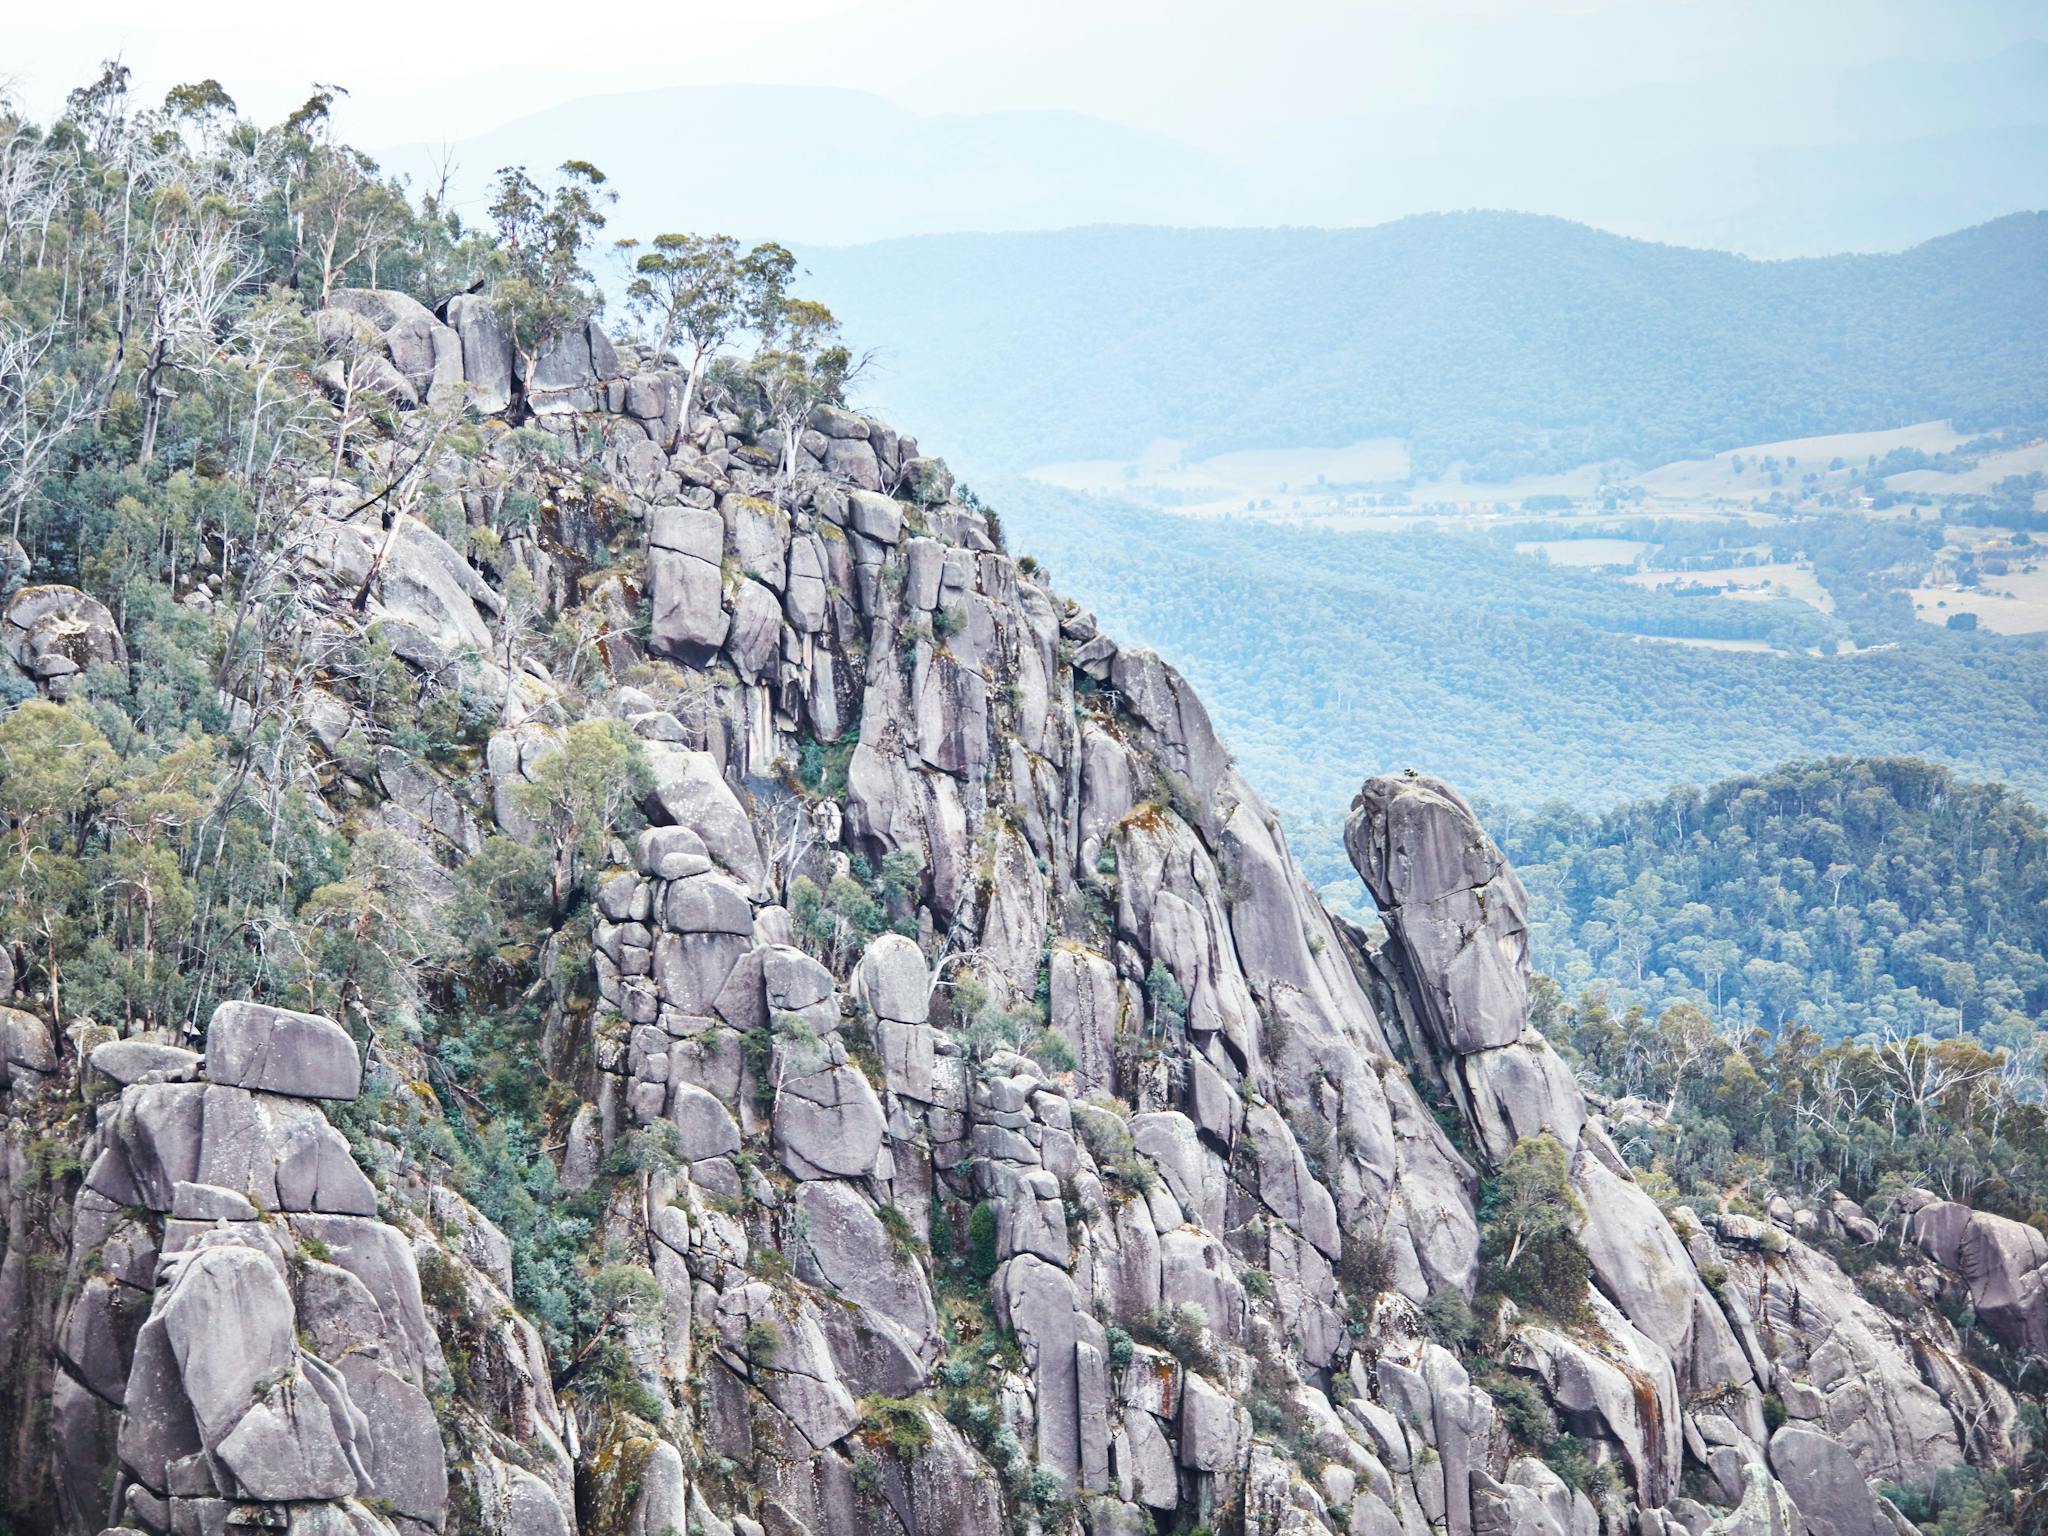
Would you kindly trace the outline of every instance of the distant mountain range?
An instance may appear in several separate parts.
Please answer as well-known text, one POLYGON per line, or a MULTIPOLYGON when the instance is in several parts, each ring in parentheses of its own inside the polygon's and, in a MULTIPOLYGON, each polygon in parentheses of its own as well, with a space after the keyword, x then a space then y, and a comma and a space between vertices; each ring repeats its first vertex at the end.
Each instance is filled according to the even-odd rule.
POLYGON ((2017 214, 1894 254, 1771 262, 1642 242, 1546 217, 1477 213, 1423 216, 1360 230, 1202 230, 1095 228, 1053 233, 927 237, 804 252, 808 289, 835 308, 855 344, 881 343, 869 397, 971 471, 1024 467, 1057 459, 1131 456, 1153 438, 1185 439, 1191 455, 1253 447, 1333 446, 1379 436, 1405 437, 1420 475, 1461 461, 1480 478, 1621 458, 1645 465, 1742 444, 1948 418, 1969 429, 2048 419, 2048 214, 2017 214))
POLYGON ((428 185, 438 179, 443 159, 453 160, 456 200, 481 213, 494 169, 514 163, 545 171, 571 152, 600 166, 621 198, 612 222, 620 232, 645 237, 668 229, 713 230, 792 241, 851 241, 967 229, 1036 229, 1105 222, 1235 223, 1262 205, 1250 180, 1194 147, 1080 114, 1051 111, 925 116, 861 91, 779 86, 682 87, 578 101, 537 113, 455 146, 405 146, 379 156, 387 167, 428 185))
POLYGON ((920 234, 1054 229, 1101 223, 1195 226, 1361 226, 1440 209, 1511 208, 1546 213, 1637 236, 1772 257, 1901 248, 2022 208, 2048 206, 2048 44, 2037 40, 1960 61, 1907 59, 1837 70, 1821 60, 1758 58, 1739 71, 1686 82, 1629 81, 1601 94, 1543 96, 1546 81, 1532 78, 1527 99, 1454 98, 1456 106, 1390 111, 1338 100, 1318 119, 1277 111, 1205 146, 1074 111, 917 112, 877 92, 804 86, 691 86, 590 97, 538 112, 449 146, 403 145, 379 156, 391 168, 431 185, 451 160, 457 200, 481 211, 492 172, 511 163, 542 171, 572 154, 601 165, 621 195, 615 224, 639 237, 687 228, 832 245, 920 234))

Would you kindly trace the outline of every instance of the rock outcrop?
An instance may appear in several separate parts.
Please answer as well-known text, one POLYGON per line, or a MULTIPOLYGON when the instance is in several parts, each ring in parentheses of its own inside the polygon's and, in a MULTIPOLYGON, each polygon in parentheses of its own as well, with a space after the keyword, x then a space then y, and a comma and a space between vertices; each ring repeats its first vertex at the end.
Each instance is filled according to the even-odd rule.
MULTIPOLYGON (((16 1440, 51 1490, 51 1529, 213 1536, 229 1524, 383 1533, 995 1536, 1007 1526, 1151 1531, 1170 1519, 1255 1533, 1876 1532, 1889 1518, 1868 1485, 2020 1453, 2019 1411, 1928 1308, 1909 1327, 1874 1310, 1826 1254, 1768 1221, 1661 1210, 1530 1015, 1525 892, 1453 790, 1415 775, 1366 782, 1346 842, 1388 929, 1374 946, 1326 914, 1184 678, 1065 600, 915 441, 840 406, 821 407, 794 445, 794 477, 755 401, 717 384, 685 424, 679 366, 582 325, 524 360, 487 302, 466 295, 437 316, 399 294, 345 289, 321 319, 326 389, 372 386, 404 410, 467 412, 487 445, 515 422, 553 436, 569 465, 518 539, 463 542, 485 499, 459 457, 431 466, 448 518, 376 506, 340 479, 309 485, 291 553, 321 656, 369 646, 470 723, 460 748, 408 754, 354 683, 310 665, 289 717, 312 741, 325 823, 369 828, 429 920, 519 858, 545 865, 559 926, 530 965, 531 989, 458 998, 521 1037, 535 1134, 491 1142, 444 1019, 222 1002, 201 1042, 0 1008, 5 1214, 0 1331, 16 1440), (1480 1181, 1536 1135, 1562 1148, 1595 1287, 1582 1306, 1487 1316, 1461 1358, 1438 1323, 1481 1288, 1480 1181), (613 826, 565 832, 545 795, 588 719, 632 745, 634 771, 602 784, 613 826), (520 648, 512 571, 582 633, 602 683, 572 688, 520 648), (1572 1457, 1532 1427, 1532 1403, 1571 1439, 1572 1457)), ((2042 1246, 2030 1229, 1926 1203, 1912 1237, 2015 1347, 2035 1347, 2042 1246)), ((25 588, 8 608, 9 653, 55 697, 73 667, 123 659, 110 618, 70 588, 25 588)))
POLYGON ((118 666, 126 664, 126 647, 110 612, 100 601, 73 587, 61 585, 24 586, 12 595, 0 620, 0 639, 17 668, 51 699, 61 701, 69 696, 78 679, 96 664, 118 666))
MULTIPOLYGON (((354 1099, 361 1073, 354 1042, 330 1019, 230 1002, 213 1016, 202 1073, 192 1054, 134 1039, 96 1046, 93 1067, 126 1084, 101 1107, 72 1221, 70 1301, 57 1326, 56 1433, 76 1453, 65 1458, 56 1489, 67 1526, 104 1524, 110 1486, 117 1522, 156 1533, 217 1529, 225 1519, 285 1525, 336 1520, 360 1533, 443 1528, 449 1516, 449 1457, 430 1396, 446 1374, 443 1346, 422 1298, 415 1239, 379 1219, 375 1192, 314 1100, 354 1099)), ((526 1382, 542 1406, 536 1446, 563 1428, 544 1372, 526 1382)), ((569 1464, 558 1442, 551 1500, 564 1527, 569 1464)))

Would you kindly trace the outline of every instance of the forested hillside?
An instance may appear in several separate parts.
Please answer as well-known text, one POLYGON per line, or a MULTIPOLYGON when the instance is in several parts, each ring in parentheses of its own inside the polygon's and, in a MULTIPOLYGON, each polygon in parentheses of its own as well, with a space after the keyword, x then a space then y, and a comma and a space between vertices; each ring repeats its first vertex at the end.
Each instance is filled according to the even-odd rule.
POLYGON ((1561 799, 1594 816, 1622 800, 1759 770, 1817 751, 1934 757, 1975 778, 2000 779, 2048 796, 2048 719, 2040 639, 1956 634, 1911 622, 1867 633, 1794 602, 1707 602, 1627 587, 1582 569, 1538 564, 1489 539, 1435 531, 1364 537, 1258 523, 1190 520, 1121 503, 1072 497, 1026 481, 1002 481, 999 500, 1013 528, 1099 616, 1178 657, 1202 688, 1247 772, 1284 811, 1312 880, 1353 892, 1335 838, 1360 764, 1437 770, 1485 797, 1526 807, 1561 799), (1856 633, 1890 647, 1856 654, 1803 654, 1856 633), (1712 649, 1696 641, 1770 640, 1799 654, 1712 649))
POLYGON ((1573 990, 1603 982, 1618 1004, 1698 1000, 1723 1027, 1807 1028, 1824 1040, 1968 1033, 2018 1052, 2034 1049, 2036 1022, 2048 1008, 2048 827, 2033 804, 2003 785, 1974 783, 1930 763, 1910 759, 1833 757, 1630 802, 1598 816, 1556 805, 1529 814, 1493 807, 1489 823, 1530 889, 1535 962, 1573 990))
POLYGON ((1154 438, 1187 439, 1191 456, 1239 448, 1341 444, 1383 435, 1407 438, 1421 474, 1464 460, 1483 477, 1619 457, 1647 465, 1718 448, 1948 417, 1967 427, 2004 425, 2048 414, 2048 214, 2018 214, 1895 254, 1770 262, 1638 242, 1558 220, 1498 212, 1424 216, 1357 230, 1185 230, 1103 227, 1037 234, 924 237, 803 252, 822 296, 882 349, 873 398, 927 422, 929 436, 974 472, 1079 457, 1128 457, 1154 438))

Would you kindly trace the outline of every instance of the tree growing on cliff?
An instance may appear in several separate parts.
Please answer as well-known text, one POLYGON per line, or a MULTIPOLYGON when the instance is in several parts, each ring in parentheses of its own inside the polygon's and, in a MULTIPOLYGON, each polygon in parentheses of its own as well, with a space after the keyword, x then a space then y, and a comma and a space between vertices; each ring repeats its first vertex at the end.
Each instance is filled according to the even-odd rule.
POLYGON ((540 825, 552 849, 549 884, 551 912, 558 923, 565 915, 580 876, 601 864, 605 837, 627 835, 638 826, 634 810, 653 788, 652 774, 638 739, 617 719, 579 720, 568 728, 561 749, 542 758, 520 790, 522 808, 540 825))
POLYGON ((1584 1206, 1569 1183, 1567 1154, 1557 1140, 1546 1132, 1519 1140, 1494 1177, 1483 1185, 1479 1212, 1482 1224, 1482 1256, 1486 1262, 1485 1286, 1523 1305, 1562 1318, 1577 1318, 1583 1311, 1592 1266, 1575 1233, 1585 1218, 1584 1206))
POLYGON ((801 434, 818 405, 842 403, 846 384, 858 374, 865 359, 857 360, 839 339, 838 322, 827 307, 813 300, 779 299, 771 328, 763 330, 763 346, 752 366, 753 376, 763 391, 771 419, 781 439, 781 471, 785 498, 794 494, 801 434))
POLYGON ((57 322, 32 329, 9 317, 0 317, 0 513, 9 519, 9 538, 19 541, 25 511, 55 453, 92 417, 97 401, 66 366, 68 354, 59 344, 64 331, 57 322))
POLYGON ((552 191, 543 188, 520 166, 501 168, 490 215, 496 227, 505 271, 496 284, 495 296, 529 380, 539 357, 548 347, 586 319, 599 300, 586 286, 593 281, 585 260, 590 245, 607 221, 602 210, 617 198, 605 185, 606 174, 585 160, 569 160, 560 167, 560 180, 552 191))
POLYGON ((648 329, 649 339, 657 350, 688 348, 689 365, 680 413, 680 431, 687 437, 705 369, 711 358, 737 334, 779 314, 795 258, 782 246, 765 242, 743 254, 731 236, 667 233, 654 237, 652 248, 638 256, 627 292, 630 307, 648 329))
POLYGON ((7 897, 0 910, 7 936, 40 956, 52 1015, 62 1017, 62 957, 71 947, 87 884, 80 849, 95 793, 115 769, 116 756, 101 732, 78 711, 34 700, 20 705, 0 720, 0 826, 10 830, 7 897))

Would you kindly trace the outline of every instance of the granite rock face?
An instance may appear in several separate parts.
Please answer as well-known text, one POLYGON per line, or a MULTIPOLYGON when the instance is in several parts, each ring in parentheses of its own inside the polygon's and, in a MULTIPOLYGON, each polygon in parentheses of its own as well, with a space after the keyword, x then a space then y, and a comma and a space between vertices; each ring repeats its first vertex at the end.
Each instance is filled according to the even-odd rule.
POLYGON ((361 1068, 355 1043, 336 1022, 314 1015, 244 1002, 228 1002, 216 1009, 206 1033, 206 1077, 209 1082, 302 1098, 353 1101, 361 1089, 361 1068))
MULTIPOLYGON (((485 559, 410 512, 365 510, 351 485, 309 485, 295 567, 323 643, 378 641, 407 675, 494 711, 468 751, 402 754, 338 677, 307 694, 322 816, 369 827, 429 924, 513 858, 561 875, 560 913, 525 993, 466 995, 521 1044, 491 1090, 531 1101, 531 1133, 494 1140, 435 1009, 335 1021, 258 1001, 221 1002, 202 1038, 0 1009, 0 1374, 38 1414, 37 1469, 54 1532, 210 1536, 244 1525, 324 1536, 611 1536, 996 1536, 1010 1529, 1474 1536, 1876 1531, 1889 1516, 1868 1485, 2024 1454, 2023 1416, 1932 1307, 1896 1319, 1790 1227, 1727 1214, 1665 1216, 1530 1015, 1526 893, 1453 789, 1415 774, 1366 781, 1345 840, 1389 933, 1376 947, 1330 918, 1184 677, 1059 596, 913 439, 836 404, 783 444, 742 382, 707 383, 687 425, 677 362, 579 325, 525 359, 486 300, 462 295, 439 318, 398 295, 347 289, 320 326, 330 365, 369 358, 395 409, 467 411, 487 443, 513 425, 551 436, 565 466, 528 530, 485 559), (1595 1286, 1570 1326, 1507 1311, 1459 1356, 1425 1314, 1480 1283, 1480 1179, 1536 1135, 1563 1148, 1595 1286), (617 823, 572 839, 550 822, 544 794, 583 718, 633 738, 646 775, 607 785, 617 823), (588 640, 575 690, 517 651, 514 569, 588 640), (1533 1395, 1617 1490, 1596 1505, 1519 1441, 1533 1395)), ((1983 1325, 2019 1349, 2043 1337, 2038 1234, 1928 1197, 1911 1216, 1926 1294, 1964 1286, 1983 1325)), ((8 609, 9 654, 57 698, 61 657, 118 662, 118 634, 69 589, 26 588, 8 609)), ((445 509, 482 523, 493 490, 453 462, 430 467, 445 509)), ((1829 1230, 1867 1244, 1877 1229, 1853 1206, 1829 1230)))
POLYGON ((0 620, 0 640, 16 667, 48 697, 61 703, 94 664, 123 665, 126 661, 125 644, 109 610, 102 603, 76 588, 60 585, 24 586, 12 595, 0 620))
MULTIPOLYGON (((122 1085, 85 1149, 90 1167, 71 1217, 73 1298, 59 1320, 59 1378, 53 1401, 62 1439, 75 1449, 58 1484, 61 1524, 83 1526, 105 1519, 104 1488, 115 1489, 117 1518, 139 1530, 168 1533, 216 1527, 230 1505, 262 1523, 328 1520, 362 1534, 443 1528, 449 1515, 449 1462, 429 1395, 445 1369, 441 1344, 426 1315, 413 1241, 378 1219, 376 1194, 313 1098, 352 1099, 361 1085, 354 1043, 329 1019, 251 1004, 223 1003, 209 1030, 207 1057, 137 1039, 95 1047, 93 1068, 122 1085)), ((527 1375, 542 1441, 563 1426, 543 1373, 527 1375)))
POLYGON ((1927 1255, 1964 1278, 1975 1313, 2010 1347, 2037 1352, 2048 1346, 2048 1238, 2031 1225, 1950 1202, 1927 1199, 1909 1218, 1906 1237, 1927 1255))

